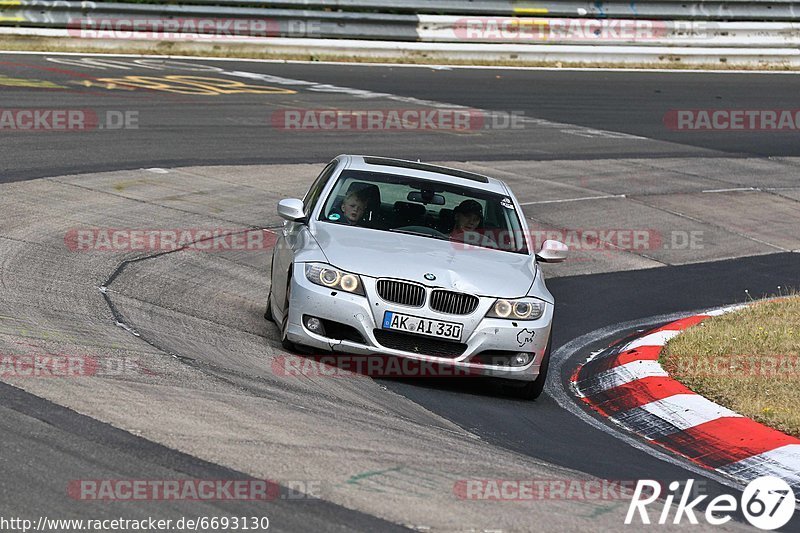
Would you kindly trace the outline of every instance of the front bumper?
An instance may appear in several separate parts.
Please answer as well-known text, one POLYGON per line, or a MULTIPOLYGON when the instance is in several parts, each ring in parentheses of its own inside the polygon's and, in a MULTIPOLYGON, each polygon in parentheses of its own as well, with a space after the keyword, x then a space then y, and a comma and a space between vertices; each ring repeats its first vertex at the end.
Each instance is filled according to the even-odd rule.
POLYGON ((489 376, 530 382, 538 377, 543 356, 546 350, 553 316, 553 306, 547 303, 543 314, 538 320, 520 321, 485 318, 486 311, 494 303, 494 298, 480 298, 481 302, 472 315, 461 316, 439 313, 427 307, 412 308, 383 301, 377 294, 374 279, 362 276, 366 297, 329 289, 313 284, 305 278, 303 265, 298 265, 293 276, 287 336, 290 341, 312 348, 358 356, 378 354, 394 356, 456 368, 465 374, 489 376), (390 348, 380 343, 373 332, 381 327, 384 311, 392 311, 442 321, 464 323, 464 330, 461 342, 467 346, 463 353, 454 357, 439 357, 416 352, 390 348), (364 343, 321 336, 307 329, 303 323, 303 315, 332 321, 354 328, 364 339, 364 343), (534 355, 526 366, 516 366, 491 364, 498 352, 507 353, 525 352, 534 355))

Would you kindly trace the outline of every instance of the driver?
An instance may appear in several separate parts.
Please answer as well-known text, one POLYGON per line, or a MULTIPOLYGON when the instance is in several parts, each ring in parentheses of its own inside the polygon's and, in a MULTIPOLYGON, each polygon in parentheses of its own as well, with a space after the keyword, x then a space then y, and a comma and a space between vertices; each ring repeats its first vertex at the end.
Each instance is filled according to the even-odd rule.
POLYGON ((450 239, 469 244, 487 247, 496 247, 495 241, 482 229, 483 221, 483 212, 480 203, 472 199, 462 201, 453 211, 454 221, 454 226, 450 234, 450 239))
POLYGON ((458 234, 462 234, 467 231, 474 231, 482 224, 483 218, 482 207, 477 201, 469 199, 463 201, 453 210, 454 220, 454 227, 451 232, 451 236, 458 234))

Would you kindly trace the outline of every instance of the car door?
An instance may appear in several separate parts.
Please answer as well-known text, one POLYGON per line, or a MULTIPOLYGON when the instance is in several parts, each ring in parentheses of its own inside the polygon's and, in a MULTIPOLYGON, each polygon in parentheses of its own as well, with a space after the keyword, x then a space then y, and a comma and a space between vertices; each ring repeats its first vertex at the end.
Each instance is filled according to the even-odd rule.
MULTIPOLYGON (((306 240, 301 238, 301 232, 308 230, 307 224, 289 221, 284 221, 283 227, 279 233, 273 253, 271 278, 272 285, 271 289, 273 301, 280 312, 281 320, 285 311, 286 290, 288 285, 288 273, 296 255, 300 248, 306 240)), ((308 190, 303 199, 304 213, 309 216, 320 197, 322 191, 336 168, 338 161, 334 160, 326 166, 308 190)))

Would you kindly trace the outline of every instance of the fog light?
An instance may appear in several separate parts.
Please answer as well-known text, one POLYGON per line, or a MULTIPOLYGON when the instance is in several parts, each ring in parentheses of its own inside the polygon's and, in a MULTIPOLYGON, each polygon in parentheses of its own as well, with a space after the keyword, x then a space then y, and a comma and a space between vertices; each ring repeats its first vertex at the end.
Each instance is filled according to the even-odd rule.
POLYGON ((522 352, 514 355, 511 360, 511 365, 519 367, 527 365, 532 360, 533 354, 522 352))
POLYGON ((305 316, 304 321, 305 327, 309 330, 319 335, 324 335, 325 331, 324 327, 320 319, 313 317, 305 316))

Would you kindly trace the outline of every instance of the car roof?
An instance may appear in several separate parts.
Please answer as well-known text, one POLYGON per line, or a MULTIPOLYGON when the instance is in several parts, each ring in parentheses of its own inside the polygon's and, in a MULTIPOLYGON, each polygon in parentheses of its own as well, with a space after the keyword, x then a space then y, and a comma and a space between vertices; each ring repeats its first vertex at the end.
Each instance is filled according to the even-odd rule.
POLYGON ((471 188, 477 188, 501 194, 509 194, 509 190, 502 180, 463 170, 437 165, 406 160, 364 155, 342 155, 341 158, 347 158, 346 169, 390 173, 455 184, 471 188))

